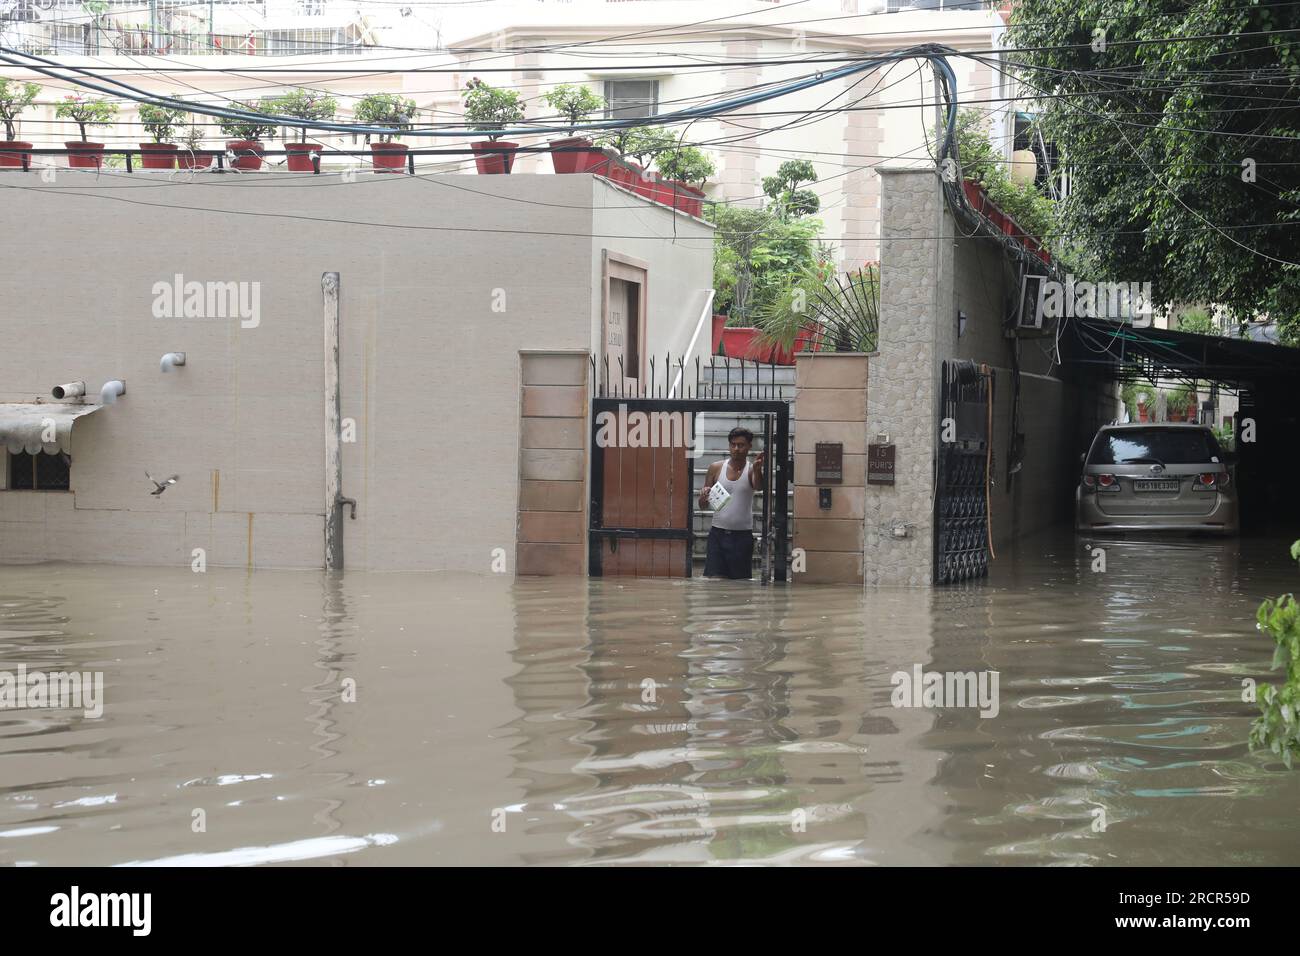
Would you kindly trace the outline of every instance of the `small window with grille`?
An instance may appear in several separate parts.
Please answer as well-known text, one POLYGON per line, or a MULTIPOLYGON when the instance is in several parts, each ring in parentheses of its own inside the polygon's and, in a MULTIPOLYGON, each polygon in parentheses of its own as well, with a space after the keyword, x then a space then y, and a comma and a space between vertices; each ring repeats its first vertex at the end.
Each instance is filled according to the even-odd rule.
POLYGON ((606 111, 607 117, 617 119, 650 117, 658 113, 658 80, 609 80, 604 83, 607 107, 606 111))
POLYGON ((15 490, 70 491, 70 456, 63 452, 49 454, 41 452, 34 455, 24 452, 8 454, 7 489, 15 490))

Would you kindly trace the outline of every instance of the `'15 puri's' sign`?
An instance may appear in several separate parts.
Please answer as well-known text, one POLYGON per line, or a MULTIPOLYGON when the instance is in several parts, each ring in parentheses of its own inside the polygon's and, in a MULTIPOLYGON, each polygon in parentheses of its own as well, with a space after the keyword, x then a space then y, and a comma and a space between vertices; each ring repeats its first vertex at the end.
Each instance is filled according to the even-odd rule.
POLYGON ((895 446, 891 442, 881 444, 868 444, 867 465, 867 483, 879 485, 895 485, 895 446))

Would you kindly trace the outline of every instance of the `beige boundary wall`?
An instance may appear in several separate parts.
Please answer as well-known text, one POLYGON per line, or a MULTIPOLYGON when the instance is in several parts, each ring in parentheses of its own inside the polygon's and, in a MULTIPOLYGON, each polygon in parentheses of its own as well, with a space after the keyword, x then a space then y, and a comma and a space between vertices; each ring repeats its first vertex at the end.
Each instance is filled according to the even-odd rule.
POLYGON ((341 415, 356 439, 342 443, 342 495, 358 500, 355 520, 343 519, 345 567, 374 570, 492 570, 501 551, 515 562, 521 493, 520 446, 541 440, 521 433, 521 351, 590 351, 598 334, 600 249, 641 260, 649 269, 649 349, 683 350, 712 279, 711 227, 585 175, 412 177, 404 175, 179 175, 59 170, 51 183, 35 172, 5 171, 6 217, 13 227, 0 233, 0 324, 9 345, 0 352, 0 402, 33 402, 57 384, 84 380, 96 403, 103 382, 125 379, 126 396, 77 422, 72 434, 72 489, 68 491, 0 491, 0 563, 59 561, 189 566, 198 547, 209 566, 320 568, 324 560, 325 415, 321 274, 340 274, 341 415), (156 285, 243 282, 257 290, 258 318, 155 316, 156 285), (144 471, 181 478, 160 497, 152 497, 144 471), (158 359, 173 350, 187 353, 187 366, 161 374, 158 359))
POLYGON ((863 583, 863 525, 866 489, 866 419, 868 380, 868 355, 847 353, 802 353, 797 356, 795 410, 797 417, 794 487, 794 547, 804 551, 805 569, 793 578, 798 583, 863 583), (843 483, 836 485, 817 485, 815 479, 815 447, 818 442, 835 442, 843 444, 843 483), (831 488, 831 508, 823 510, 819 504, 819 488, 831 488))

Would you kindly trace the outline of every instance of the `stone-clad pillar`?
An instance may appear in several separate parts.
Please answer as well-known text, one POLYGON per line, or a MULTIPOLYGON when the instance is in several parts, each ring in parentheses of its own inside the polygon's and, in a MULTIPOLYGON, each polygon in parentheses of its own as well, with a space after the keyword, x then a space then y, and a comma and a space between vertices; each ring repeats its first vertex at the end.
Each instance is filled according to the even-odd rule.
POLYGON ((933 506, 939 367, 942 356, 950 353, 948 312, 952 301, 951 276, 951 225, 945 225, 939 179, 934 169, 882 169, 881 280, 879 355, 872 358, 866 429, 868 443, 883 433, 895 446, 895 485, 868 485, 865 499, 864 576, 867 584, 929 586, 933 579, 933 506), (947 242, 935 237, 948 234, 947 242))

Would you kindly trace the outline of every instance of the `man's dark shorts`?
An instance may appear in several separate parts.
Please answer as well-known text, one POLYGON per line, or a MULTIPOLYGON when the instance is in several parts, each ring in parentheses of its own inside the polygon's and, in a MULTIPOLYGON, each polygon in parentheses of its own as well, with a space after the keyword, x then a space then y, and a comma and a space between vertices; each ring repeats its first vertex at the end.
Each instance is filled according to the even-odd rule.
POLYGON ((752 532, 747 530, 729 530, 713 526, 708 535, 704 577, 723 577, 733 579, 750 579, 752 575, 752 562, 754 543, 752 532))

